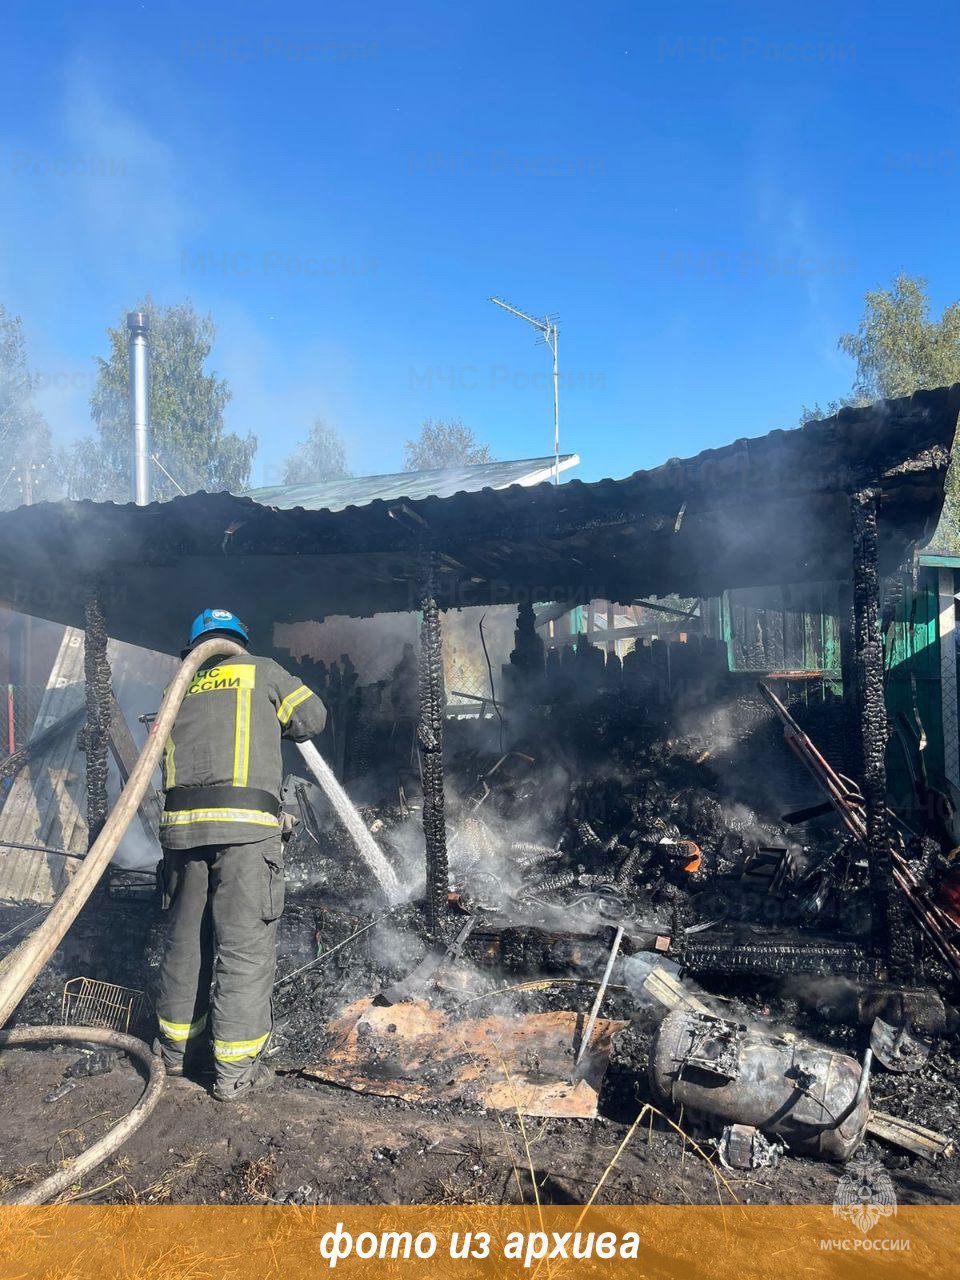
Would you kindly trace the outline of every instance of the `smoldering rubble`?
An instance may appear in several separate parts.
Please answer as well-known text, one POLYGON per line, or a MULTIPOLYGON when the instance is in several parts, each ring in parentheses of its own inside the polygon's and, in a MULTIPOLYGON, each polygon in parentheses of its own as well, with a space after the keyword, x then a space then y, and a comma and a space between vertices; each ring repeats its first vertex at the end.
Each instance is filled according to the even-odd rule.
MULTIPOLYGON (((317 786, 296 772, 287 777, 284 800, 299 822, 287 849, 287 905, 281 922, 272 1061, 283 1087, 313 1083, 390 1098, 397 1107, 589 1117, 616 1111, 625 1096, 653 1105, 730 1167, 847 1158, 864 1143, 891 1167, 918 1161, 951 1167, 960 1091, 955 1056, 954 974, 920 927, 911 933, 916 960, 911 984, 892 982, 872 942, 869 872, 863 852, 835 815, 818 810, 817 788, 784 742, 782 724, 753 682, 730 679, 708 644, 686 653, 687 671, 665 696, 654 673, 609 672, 601 652, 581 643, 555 672, 567 692, 558 700, 516 678, 502 715, 452 717, 445 726, 448 882, 442 934, 432 938, 425 894, 420 780, 411 761, 405 670, 362 699, 363 818, 407 887, 403 903, 387 904, 317 786), (776 1065, 790 1087, 781 1099, 754 1093, 757 1058, 776 1065), (781 1102, 790 1116, 785 1126, 763 1122, 781 1102), (607 968, 598 1017, 588 1021, 607 968)), ((17 1014, 25 1022, 59 1021, 65 979, 90 971, 145 994, 143 1025, 148 1025, 163 925, 148 884, 127 873, 80 920, 17 1014)), ((840 743, 843 701, 807 691, 794 710, 823 742, 840 743)), ((929 838, 904 850, 917 878, 934 876, 940 855, 929 838)), ((14 946, 26 912, 4 911, 3 948, 14 946)))
MULTIPOLYGON (((22 558, 25 608, 38 601, 52 562, 86 584, 77 601, 57 597, 57 620, 85 625, 87 830, 95 831, 108 812, 106 632, 129 641, 172 636, 173 610, 154 573, 175 563, 184 592, 216 562, 233 605, 261 625, 418 610, 419 646, 394 634, 391 659, 363 675, 350 651, 299 660, 300 675, 331 710, 321 754, 351 795, 336 812, 294 756, 283 799, 297 826, 289 845, 270 1061, 278 1072, 272 1154, 282 1160, 302 1098, 336 1098, 340 1118, 382 1116, 421 1128, 536 1116, 559 1149, 588 1150, 607 1122, 625 1125, 620 1152, 643 1120, 683 1157, 689 1143, 710 1170, 756 1171, 786 1199, 817 1169, 863 1156, 955 1197, 957 930, 960 878, 952 857, 960 842, 954 799, 929 776, 915 687, 888 703, 889 658, 910 560, 940 508, 960 390, 942 389, 700 455, 616 482, 482 491, 323 511, 200 494, 165 504, 147 526, 136 509, 63 507, 4 518, 5 537, 22 558), (498 671, 479 620, 479 650, 446 687, 441 621, 452 609, 519 604, 510 657, 498 671), (573 634, 571 607, 599 597, 607 603, 605 647, 573 634), (785 581, 779 620, 762 624, 734 593, 785 581), (386 901, 361 853, 370 836, 393 866, 403 899, 386 901), (631 627, 632 649, 617 642, 616 600, 672 621, 631 627), (909 779, 905 795, 890 795, 884 765, 895 733, 909 779), (102 591, 107 571, 117 582, 136 574, 142 606, 133 611, 102 591), (819 638, 801 597, 837 586, 831 611, 821 606, 819 638), (753 620, 738 631, 719 625, 720 610, 753 620), (62 536, 71 520, 86 536, 62 536)), ((149 1037, 163 927, 150 875, 110 874, 21 1006, 17 1017, 40 1023, 105 1013, 149 1037), (108 983, 113 1004, 91 1010, 108 983)), ((49 1105, 70 1112, 83 1072, 50 1082, 49 1105)), ((23 908, 5 914, 0 946, 12 948, 33 917, 23 908)))

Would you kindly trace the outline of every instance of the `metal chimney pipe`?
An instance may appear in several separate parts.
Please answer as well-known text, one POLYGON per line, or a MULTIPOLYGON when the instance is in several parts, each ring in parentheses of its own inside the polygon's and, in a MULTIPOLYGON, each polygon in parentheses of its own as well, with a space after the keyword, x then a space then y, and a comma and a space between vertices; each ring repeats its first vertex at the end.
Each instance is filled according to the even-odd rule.
POLYGON ((147 505, 150 501, 150 452, 148 320, 145 312, 128 312, 129 401, 132 453, 133 499, 137 505, 147 505))

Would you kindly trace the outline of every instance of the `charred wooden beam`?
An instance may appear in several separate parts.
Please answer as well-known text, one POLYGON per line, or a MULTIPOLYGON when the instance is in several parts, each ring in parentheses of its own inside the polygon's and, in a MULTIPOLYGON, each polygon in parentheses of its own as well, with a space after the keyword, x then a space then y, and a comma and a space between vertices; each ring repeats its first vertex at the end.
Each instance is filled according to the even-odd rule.
POLYGON ((886 803, 887 788, 885 762, 888 729, 884 685, 884 653, 880 617, 880 584, 878 550, 878 492, 867 488, 852 495, 854 654, 855 680, 867 831, 867 852, 871 894, 872 946, 874 957, 886 963, 894 979, 908 981, 912 973, 913 932, 894 880, 893 839, 886 803))
POLYGON ((429 932, 436 942, 443 937, 449 887, 444 803, 443 718, 445 703, 441 627, 436 595, 436 562, 432 554, 424 573, 419 668, 419 720, 417 729, 422 772, 423 794, 422 816, 426 850, 426 892, 429 932))
POLYGON ((107 655, 107 635, 104 618, 101 579, 92 579, 88 585, 85 603, 85 624, 84 659, 86 721, 80 733, 79 744, 86 757, 86 802, 89 849, 100 834, 108 815, 108 797, 107 790, 109 735, 111 712, 111 672, 107 655))

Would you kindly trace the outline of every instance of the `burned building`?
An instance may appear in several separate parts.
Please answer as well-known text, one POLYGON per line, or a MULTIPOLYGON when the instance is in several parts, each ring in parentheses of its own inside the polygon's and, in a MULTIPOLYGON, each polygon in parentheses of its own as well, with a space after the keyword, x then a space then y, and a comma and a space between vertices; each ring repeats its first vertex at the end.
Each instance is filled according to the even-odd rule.
MULTIPOLYGON (((846 978, 900 1046, 877 1054, 924 1053, 951 1023, 943 998, 960 976, 953 912, 938 891, 953 836, 952 767, 925 754, 928 742, 944 738, 945 709, 917 699, 918 652, 908 645, 898 656, 904 705, 887 711, 897 633, 914 627, 913 564, 938 521, 960 404, 960 385, 874 405, 611 480, 377 498, 334 510, 221 494, 197 494, 143 507, 85 503, 40 504, 0 516, 5 601, 15 609, 86 630, 86 804, 90 832, 105 817, 109 671, 105 637, 175 654, 184 620, 213 599, 242 615, 262 650, 280 628, 337 618, 416 614, 419 634, 365 718, 362 777, 389 757, 382 795, 365 797, 368 825, 416 890, 400 915, 406 938, 360 964, 342 941, 379 925, 355 867, 340 874, 308 794, 300 795, 305 894, 290 903, 285 1017, 296 1030, 298 1067, 369 1091, 404 1019, 379 1012, 423 995, 420 981, 389 995, 391 983, 429 959, 423 983, 462 960, 481 981, 466 1000, 486 998, 483 974, 512 975, 512 983, 602 975, 590 1022, 556 1023, 557 1006, 542 1009, 535 1050, 556 1051, 558 1034, 595 1048, 593 1099, 530 1091, 535 1115, 590 1114, 620 1020, 598 1016, 610 976, 625 973, 689 1007, 676 973, 733 995, 751 984, 817 979, 817 1017, 827 1018, 823 979, 846 978), (445 616, 495 606, 517 609, 505 671, 476 636, 491 682, 473 717, 450 714, 442 657, 445 616), (549 624, 599 600, 607 622, 568 646, 551 643, 549 624), (662 634, 636 622, 628 651, 617 649, 618 608, 661 610, 662 634), (344 963, 335 986, 305 987, 331 948, 344 963), (333 1062, 326 1037, 350 1016, 333 1062), (408 769, 391 750, 402 722, 408 769), (887 763, 908 779, 892 798, 887 763), (331 912, 343 936, 327 946, 331 912)), ((710 1025, 691 1031, 703 1069, 732 1071, 747 1034, 710 1025)), ((407 1027, 411 1036, 442 1036, 457 982, 451 977, 432 1016, 407 1027)), ((851 1095, 835 1104, 848 1115, 863 1115, 868 1066, 847 1072, 851 1095)), ((390 1096, 423 1098, 413 1081, 390 1096)), ((339 662, 337 698, 353 675, 339 662)), ((461 1096, 490 1099, 489 1083, 461 1096)), ((860 1007, 842 1017, 859 1026, 860 1007)))

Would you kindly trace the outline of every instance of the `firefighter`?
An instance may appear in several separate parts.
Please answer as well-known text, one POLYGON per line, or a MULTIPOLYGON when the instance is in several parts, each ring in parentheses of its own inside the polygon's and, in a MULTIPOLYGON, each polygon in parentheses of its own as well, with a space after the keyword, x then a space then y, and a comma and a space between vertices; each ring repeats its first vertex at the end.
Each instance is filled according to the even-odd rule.
MULTIPOLYGON (((280 804, 282 736, 299 742, 323 732, 326 708, 316 695, 271 659, 246 654, 226 656, 199 669, 184 699, 163 755, 164 809, 159 830, 163 854, 164 900, 169 909, 169 926, 160 975, 158 1013, 162 1057, 170 1075, 202 1074, 213 1054, 213 1096, 224 1103, 240 1099, 254 1087, 272 1028, 271 994, 274 981, 277 922, 283 908, 284 882, 280 804)), ((232 611, 206 608, 194 621, 185 653, 202 641, 221 636, 248 647, 248 632, 232 611)))

